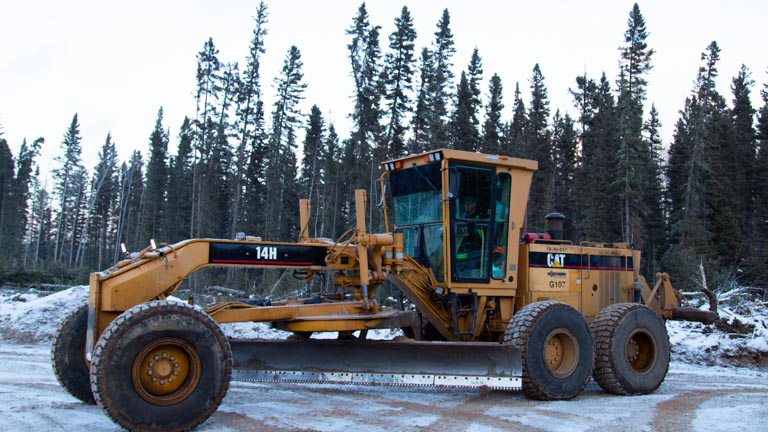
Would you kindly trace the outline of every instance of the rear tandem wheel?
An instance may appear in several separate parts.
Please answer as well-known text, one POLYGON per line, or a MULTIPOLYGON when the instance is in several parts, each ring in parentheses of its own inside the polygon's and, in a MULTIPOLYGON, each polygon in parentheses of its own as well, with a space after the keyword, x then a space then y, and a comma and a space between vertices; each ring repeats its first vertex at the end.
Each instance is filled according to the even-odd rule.
POLYGON ((130 430, 152 430, 173 431, 188 430, 205 421, 217 408, 228 389, 232 367, 232 354, 229 344, 219 326, 207 314, 184 303, 161 301, 152 301, 134 307, 122 313, 104 331, 94 349, 91 362, 90 382, 97 403, 113 421, 130 430))
POLYGON ((596 357, 594 375, 595 381, 605 390, 610 393, 626 395, 651 393, 661 385, 668 371, 670 356, 670 345, 665 325, 661 318, 649 307, 636 303, 618 303, 603 309, 594 320, 591 327, 595 343, 596 357))
POLYGON ((563 303, 547 301, 529 304, 518 311, 514 316, 504 336, 504 342, 513 343, 520 352, 523 369, 523 393, 530 398, 540 400, 561 400, 575 398, 583 389, 589 380, 592 371, 594 355, 592 339, 588 324, 582 315, 572 307, 563 303))

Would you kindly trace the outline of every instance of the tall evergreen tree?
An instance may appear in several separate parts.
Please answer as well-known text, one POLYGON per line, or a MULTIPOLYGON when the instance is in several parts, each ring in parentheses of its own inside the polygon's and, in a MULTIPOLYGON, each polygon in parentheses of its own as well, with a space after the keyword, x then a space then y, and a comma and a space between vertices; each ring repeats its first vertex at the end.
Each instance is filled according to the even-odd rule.
POLYGON ((194 132, 191 120, 185 116, 178 136, 179 142, 176 155, 170 160, 168 168, 167 198, 165 224, 163 231, 168 242, 174 243, 192 236, 190 229, 190 222, 192 207, 190 199, 192 192, 192 146, 194 138, 194 132))
POLYGON ((430 137, 430 148, 444 146, 448 143, 450 133, 448 120, 449 106, 451 96, 449 92, 452 88, 454 75, 452 69, 452 57, 455 52, 453 37, 450 27, 450 15, 448 9, 444 9, 441 17, 437 24, 433 46, 433 62, 434 68, 429 90, 432 107, 429 121, 430 137))
POLYGON ((471 102, 470 107, 473 136, 474 143, 473 148, 477 149, 481 147, 480 124, 480 110, 482 105, 481 94, 481 84, 483 77, 482 59, 479 54, 477 47, 475 47, 467 70, 468 81, 469 90, 471 94, 471 102))
MULTIPOLYGON (((275 85, 277 92, 277 98, 272 115, 272 129, 269 141, 269 150, 267 162, 267 172, 266 183, 267 193, 265 217, 265 227, 277 225, 279 231, 271 230, 264 235, 277 232, 278 236, 288 230, 284 227, 295 223, 284 210, 284 203, 293 203, 296 208, 295 202, 287 201, 287 195, 294 192, 291 188, 296 179, 295 156, 295 130, 299 125, 301 113, 298 109, 298 104, 303 97, 303 92, 307 85, 302 82, 303 77, 301 55, 297 47, 292 46, 287 53, 282 70, 281 75, 275 79, 275 85)), ((290 240, 285 237, 281 240, 290 240)))
POLYGON ((768 275, 768 270, 766 270, 768 259, 768 84, 764 84, 761 94, 763 104, 758 113, 757 130, 757 138, 758 148, 754 171, 754 182, 755 198, 754 209, 755 243, 757 246, 758 265, 763 265, 762 270, 755 277, 763 277, 763 281, 768 275))
POLYGON ((386 135, 387 157, 394 158, 405 154, 405 133, 407 128, 404 124, 406 116, 410 113, 413 87, 413 77, 415 69, 415 47, 414 43, 417 35, 410 12, 407 7, 403 6, 400 16, 395 19, 395 30, 389 37, 389 47, 391 51, 385 57, 386 83, 386 94, 388 117, 388 125, 386 129, 386 135))
MULTIPOLYGON (((7 241, 7 236, 6 232, 10 230, 7 227, 11 225, 11 212, 13 196, 12 194, 14 175, 14 161, 12 153, 6 140, 0 135, 0 241, 7 241)), ((0 254, 4 256, 11 250, 0 250, 0 254)))
MULTIPOLYGON (((236 166, 234 173, 231 216, 229 234, 233 238, 239 229, 251 229, 256 228, 246 221, 249 217, 244 212, 243 202, 248 200, 247 196, 243 200, 243 192, 249 190, 249 181, 259 182, 259 178, 249 179, 244 177, 248 171, 249 163, 252 159, 251 153, 257 151, 259 157, 263 157, 264 149, 255 147, 263 147, 263 113, 261 103, 260 77, 261 55, 265 53, 265 37, 267 33, 267 5, 262 1, 258 6, 255 26, 243 75, 240 81, 241 85, 238 91, 238 116, 240 120, 238 134, 239 139, 235 158, 236 166)), ((249 216, 258 220, 258 214, 253 214, 249 216)), ((260 176, 261 172, 253 174, 260 176)), ((256 211, 256 207, 249 210, 256 211)))
MULTIPOLYGON (((617 167, 618 172, 617 179, 620 188, 623 207, 622 218, 624 240, 629 243, 635 243, 635 232, 641 229, 641 215, 646 212, 642 198, 642 191, 649 186, 642 183, 645 177, 641 174, 649 159, 649 153, 642 140, 643 112, 643 105, 646 95, 647 82, 645 76, 651 69, 651 58, 654 51, 648 48, 646 40, 648 35, 644 18, 640 11, 639 6, 635 3, 630 13, 624 38, 625 44, 620 49, 621 54, 619 86, 618 115, 619 124, 620 154, 617 167)), ((639 235, 636 240, 641 240, 639 235)))
MULTIPOLYGON (((309 118, 303 148, 303 155, 301 173, 301 196, 310 199, 312 213, 316 215, 319 210, 319 205, 321 198, 320 193, 323 189, 324 180, 323 176, 322 163, 325 158, 324 137, 324 121, 320 109, 315 105, 312 106, 309 118)), ((317 222, 311 226, 311 233, 316 233, 318 229, 317 222)))
POLYGON ((167 159, 168 137, 162 125, 163 117, 163 110, 160 106, 154 127, 149 138, 148 162, 146 170, 146 183, 145 200, 146 204, 142 216, 142 240, 147 242, 151 239, 167 241, 167 235, 162 231, 166 209, 167 173, 167 159))
POLYGON ((419 72, 419 89, 414 113, 412 121, 412 136, 409 147, 409 153, 420 153, 429 149, 431 131, 430 120, 433 116, 432 112, 433 108, 432 99, 430 91, 434 77, 434 66, 432 53, 427 48, 423 48, 421 54, 419 72))
POLYGON ((502 152, 510 156, 521 157, 525 156, 525 136, 527 125, 527 120, 526 109, 520 93, 519 84, 516 82, 513 105, 513 116, 508 128, 506 139, 504 140, 505 146, 502 152))
POLYGON ((574 223, 576 199, 576 172, 578 159, 577 138, 573 120, 567 113, 563 118, 558 110, 553 118, 552 151, 553 169, 551 175, 551 209, 563 213, 567 217, 564 229, 565 239, 573 239, 575 234, 573 228, 574 223))
POLYGON ((526 156, 538 161, 539 170, 534 173, 532 182, 526 221, 526 226, 529 231, 536 232, 543 232, 544 222, 543 218, 549 209, 547 201, 550 189, 550 183, 546 180, 550 179, 552 168, 551 151, 551 132, 548 127, 549 121, 549 102, 543 75, 537 62, 533 69, 532 76, 530 81, 531 97, 531 103, 527 117, 527 124, 525 140, 526 156))
POLYGON ((477 146, 476 131, 473 124, 472 115, 472 95, 465 72, 462 72, 460 80, 457 89, 456 107, 451 120, 451 127, 452 129, 450 147, 460 150, 469 151, 477 151, 477 146))
POLYGON ((495 73, 491 78, 489 85, 489 90, 488 103, 486 109, 486 115, 483 130, 483 135, 482 152, 501 154, 502 149, 501 144, 503 138, 502 133, 503 126, 501 120, 501 113, 504 107, 502 100, 502 95, 503 89, 500 77, 495 73))
POLYGON ((108 134, 99 154, 99 159, 94 171, 92 183, 92 198, 93 205, 89 233, 90 242, 92 251, 89 255, 94 259, 90 263, 91 268, 100 269, 104 268, 105 264, 111 263, 114 253, 112 249, 114 245, 114 232, 115 228, 119 187, 117 153, 115 145, 110 134, 108 134))
POLYGON ((659 270, 660 260, 667 247, 667 234, 666 225, 667 215, 666 210, 667 204, 664 198, 663 175, 663 144, 660 134, 661 125, 656 107, 652 104, 648 121, 644 124, 645 142, 650 155, 642 172, 645 177, 643 181, 644 187, 642 198, 644 202, 645 212, 643 216, 643 243, 637 246, 642 248, 644 254, 643 265, 643 272, 649 279, 659 270))
POLYGON ((58 198, 59 205, 56 217, 56 230, 53 260, 58 261, 64 261, 64 256, 67 250, 69 251, 68 259, 71 263, 73 251, 73 246, 76 242, 78 234, 77 229, 81 211, 80 207, 84 185, 84 171, 81 160, 81 139, 79 129, 78 117, 76 113, 65 134, 61 147, 63 155, 55 158, 59 165, 53 172, 55 184, 55 192, 58 198))

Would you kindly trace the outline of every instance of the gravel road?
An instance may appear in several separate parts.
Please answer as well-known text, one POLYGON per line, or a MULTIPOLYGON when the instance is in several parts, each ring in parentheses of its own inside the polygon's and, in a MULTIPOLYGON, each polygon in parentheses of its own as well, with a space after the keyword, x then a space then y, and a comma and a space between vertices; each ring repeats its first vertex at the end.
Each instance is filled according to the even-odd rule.
MULTIPOLYGON (((672 431, 736 431, 740 432, 768 430, 768 373, 745 369, 696 366, 673 362, 666 381, 656 393, 647 396, 623 397, 606 394, 594 382, 588 385, 584 394, 572 401, 542 402, 528 400, 521 394, 423 388, 383 388, 379 387, 234 383, 219 410, 197 430, 202 431, 462 431, 672 431)), ((95 406, 85 405, 67 394, 58 384, 51 369, 48 346, 0 343, 0 431, 87 430, 91 432, 120 430, 95 406)))

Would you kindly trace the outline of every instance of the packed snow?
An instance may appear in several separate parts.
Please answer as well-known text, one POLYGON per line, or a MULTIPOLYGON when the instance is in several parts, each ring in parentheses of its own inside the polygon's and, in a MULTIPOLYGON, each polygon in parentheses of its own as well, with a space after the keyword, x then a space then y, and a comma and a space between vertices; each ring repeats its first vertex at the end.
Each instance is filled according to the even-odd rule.
MULTIPOLYGON (((741 290, 720 295, 720 311, 723 321, 714 327, 691 323, 668 322, 667 326, 672 344, 673 358, 667 378, 659 390, 649 395, 626 397, 609 395, 591 381, 582 395, 572 401, 542 402, 529 400, 519 393, 472 390, 252 383, 234 382, 219 410, 198 429, 204 431, 260 430, 277 431, 392 431, 452 430, 457 431, 587 431, 610 430, 652 431, 661 430, 756 431, 768 424, 768 412, 757 402, 768 397, 766 309, 763 302, 741 290)), ((62 317, 87 301, 87 287, 79 286, 48 295, 36 292, 0 291, 0 430, 74 430, 111 431, 120 430, 96 407, 80 403, 59 386, 50 368, 49 343, 62 317)), ((273 329, 265 324, 237 323, 223 325, 226 335, 236 338, 285 338, 289 333, 273 329)), ((374 331, 369 337, 390 339, 400 334, 394 331, 374 331)), ((312 337, 336 337, 335 332, 312 337)))

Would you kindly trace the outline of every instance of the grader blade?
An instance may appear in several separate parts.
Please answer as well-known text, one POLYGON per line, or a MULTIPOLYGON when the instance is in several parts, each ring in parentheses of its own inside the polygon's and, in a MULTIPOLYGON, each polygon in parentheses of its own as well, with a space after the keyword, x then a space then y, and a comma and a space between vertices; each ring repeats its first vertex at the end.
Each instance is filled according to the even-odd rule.
POLYGON ((320 383, 367 385, 454 387, 483 387, 499 390, 519 390, 521 386, 522 365, 519 352, 511 346, 488 342, 482 343, 429 342, 413 341, 404 342, 386 341, 313 340, 297 341, 280 340, 230 340, 233 353, 233 379, 241 381, 320 383))

